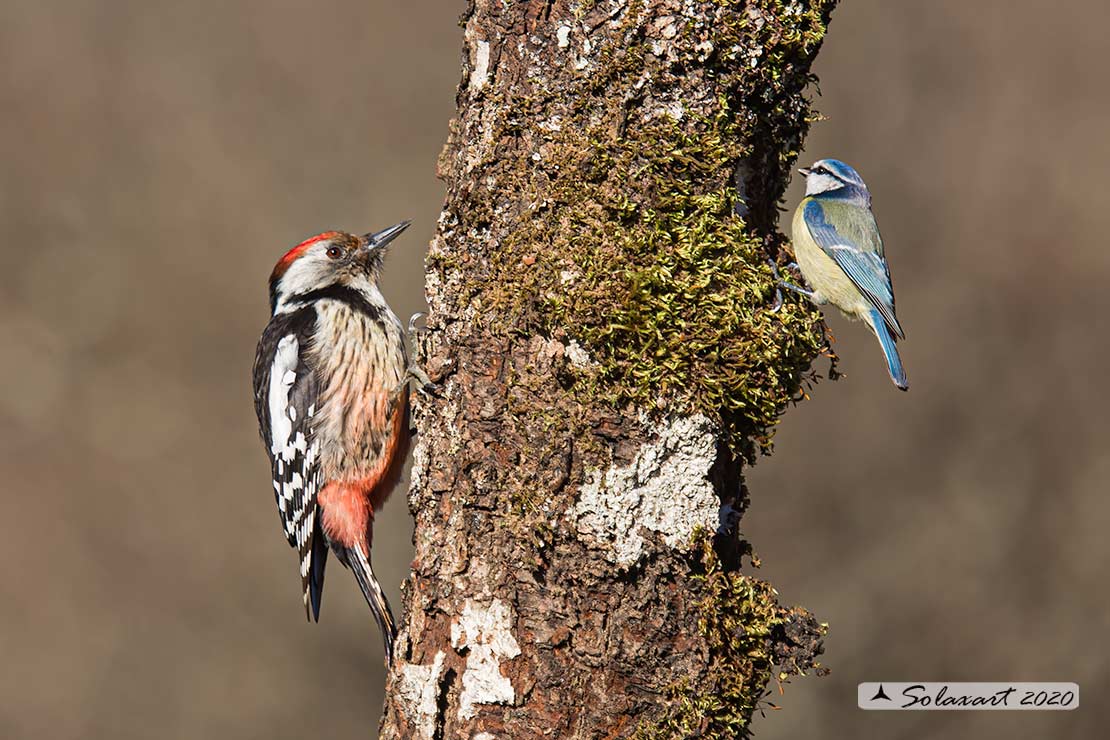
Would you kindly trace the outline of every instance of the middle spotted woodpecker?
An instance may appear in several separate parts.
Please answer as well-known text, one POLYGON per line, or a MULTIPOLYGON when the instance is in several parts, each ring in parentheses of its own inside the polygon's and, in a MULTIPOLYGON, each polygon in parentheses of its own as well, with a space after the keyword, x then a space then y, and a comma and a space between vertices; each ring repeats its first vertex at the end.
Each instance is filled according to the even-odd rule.
POLYGON ((391 660, 396 629, 389 604, 371 566, 372 527, 375 515, 398 482, 410 444, 407 354, 401 323, 387 305, 378 286, 387 245, 409 226, 408 221, 362 237, 340 232, 326 232, 298 244, 279 260, 268 282, 272 317, 258 344, 253 371, 254 399, 261 434, 272 464, 273 486, 283 529, 289 544, 298 549, 304 605, 310 620, 319 616, 328 547, 342 564, 351 569, 383 635, 387 665, 391 660))

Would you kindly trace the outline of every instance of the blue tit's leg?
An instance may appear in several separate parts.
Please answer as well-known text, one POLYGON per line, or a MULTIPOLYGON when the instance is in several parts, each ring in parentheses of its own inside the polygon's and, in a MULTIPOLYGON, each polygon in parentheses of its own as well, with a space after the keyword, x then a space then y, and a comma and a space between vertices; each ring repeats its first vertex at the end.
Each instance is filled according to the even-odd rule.
MULTIPOLYGON (((782 297, 781 288, 785 288, 806 297, 815 303, 820 305, 826 302, 826 299, 816 291, 807 290, 783 279, 780 274, 777 266, 772 260, 768 259, 767 262, 771 267, 777 284, 775 305, 772 311, 778 311, 782 304, 782 297)), ((791 262, 786 266, 791 269, 798 270, 798 266, 796 262, 791 262)))
POLYGON ((799 286, 780 280, 778 285, 808 298, 815 303, 820 304, 824 303, 823 297, 816 291, 807 290, 799 286))
POLYGON ((780 286, 776 282, 775 293, 775 298, 772 306, 770 310, 773 313, 779 312, 784 302, 783 294, 780 286))
POLYGON ((775 299, 772 308, 770 309, 771 313, 777 313, 781 308, 783 304, 783 296, 781 288, 779 284, 782 282, 777 266, 774 260, 768 258, 766 261, 771 268, 776 285, 775 292, 775 299))

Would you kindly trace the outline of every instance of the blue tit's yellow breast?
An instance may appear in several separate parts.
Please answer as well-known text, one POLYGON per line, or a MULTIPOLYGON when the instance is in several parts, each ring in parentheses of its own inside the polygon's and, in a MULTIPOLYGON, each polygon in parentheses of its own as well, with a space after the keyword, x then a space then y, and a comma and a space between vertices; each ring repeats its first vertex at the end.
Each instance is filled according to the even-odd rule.
POLYGON ((809 199, 802 201, 795 213, 792 225, 794 250, 798 266, 810 288, 819 293, 820 297, 835 305, 851 318, 864 318, 870 310, 870 305, 845 273, 812 237, 804 216, 804 208, 809 199))

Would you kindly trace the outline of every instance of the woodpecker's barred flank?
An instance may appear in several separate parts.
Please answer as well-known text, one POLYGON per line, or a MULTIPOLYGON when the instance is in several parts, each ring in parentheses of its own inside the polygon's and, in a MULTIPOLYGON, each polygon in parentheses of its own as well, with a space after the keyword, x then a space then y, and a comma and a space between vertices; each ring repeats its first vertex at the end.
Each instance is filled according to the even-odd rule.
POLYGON ((382 263, 388 244, 410 224, 405 221, 382 231, 360 237, 341 232, 326 232, 298 244, 277 262, 269 284, 272 317, 258 344, 253 373, 255 406, 262 437, 272 464, 273 487, 282 528, 290 545, 298 550, 304 604, 309 620, 319 618, 325 568, 329 547, 343 565, 351 569, 383 635, 387 663, 391 660, 395 627, 389 605, 370 565, 373 517, 397 483, 409 448, 407 358, 401 324, 385 302, 378 287, 382 263))

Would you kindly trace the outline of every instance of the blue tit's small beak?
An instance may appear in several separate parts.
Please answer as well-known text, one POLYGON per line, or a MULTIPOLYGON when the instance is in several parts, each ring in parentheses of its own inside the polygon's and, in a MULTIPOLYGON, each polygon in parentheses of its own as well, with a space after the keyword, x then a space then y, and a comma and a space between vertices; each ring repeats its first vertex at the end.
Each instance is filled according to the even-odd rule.
POLYGON ((411 220, 406 220, 378 232, 365 235, 366 245, 367 249, 381 248, 387 245, 408 228, 411 224, 411 220))
POLYGON ((798 169, 798 172, 804 176, 809 176, 811 172, 812 171, 808 168, 804 167, 798 169))

